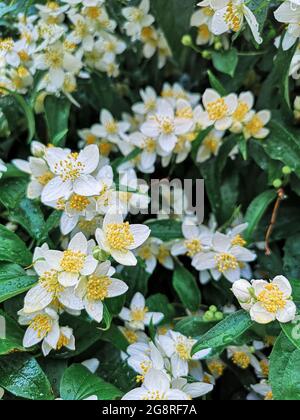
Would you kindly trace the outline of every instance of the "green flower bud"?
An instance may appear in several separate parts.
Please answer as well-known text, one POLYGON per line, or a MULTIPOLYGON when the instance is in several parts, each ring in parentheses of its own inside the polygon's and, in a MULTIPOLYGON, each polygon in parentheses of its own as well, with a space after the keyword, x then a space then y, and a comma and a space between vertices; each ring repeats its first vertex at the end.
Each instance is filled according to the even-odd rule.
POLYGON ((205 49, 202 53, 202 57, 205 59, 211 59, 212 57, 212 55, 210 51, 206 50, 205 49))
POLYGON ((110 256, 110 254, 109 254, 103 250, 98 246, 96 246, 93 250, 93 256, 96 260, 100 262, 104 262, 108 260, 110 256))
POLYGON ((215 315, 215 319, 218 321, 222 321, 224 318, 224 316, 222 312, 216 312, 215 315))
POLYGON ((282 173, 285 175, 290 175, 292 173, 292 169, 288 166, 284 166, 282 170, 282 173))
POLYGON ((273 184, 274 188, 278 189, 279 188, 282 186, 282 181, 279 179, 275 179, 277 180, 274 180, 273 184))
POLYGON ((188 47, 193 45, 192 37, 189 35, 187 34, 183 36, 181 41, 184 46, 188 47))
POLYGON ((209 322, 214 320, 214 313, 209 311, 205 313, 204 318, 205 321, 209 322))
POLYGON ((211 307, 210 305, 209 311, 213 313, 216 313, 217 311, 218 310, 216 306, 212 305, 211 307))

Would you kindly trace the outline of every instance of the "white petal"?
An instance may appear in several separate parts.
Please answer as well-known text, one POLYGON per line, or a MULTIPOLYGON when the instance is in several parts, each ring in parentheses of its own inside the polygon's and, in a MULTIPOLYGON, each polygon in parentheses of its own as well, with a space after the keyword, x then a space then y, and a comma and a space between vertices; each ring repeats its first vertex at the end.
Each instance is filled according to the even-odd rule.
POLYGON ((261 304, 262 303, 257 303, 251 308, 250 313, 252 320, 260 324, 268 324, 276 320, 276 314, 272 314, 266 311, 261 304))
POLYGON ((151 233, 151 230, 145 225, 130 225, 130 230, 134 237, 134 244, 129 247, 128 249, 132 250, 137 248, 141 246, 149 237, 151 233))
POLYGON ((285 308, 283 310, 279 310, 276 315, 277 320, 282 323, 288 323, 294 320, 296 316, 297 310, 297 308, 294 302, 290 301, 289 300, 286 304, 285 308))
POLYGON ((101 190, 101 186, 100 182, 96 180, 93 176, 89 175, 82 175, 81 177, 74 182, 74 192, 79 195, 86 196, 91 196, 99 194, 101 190))

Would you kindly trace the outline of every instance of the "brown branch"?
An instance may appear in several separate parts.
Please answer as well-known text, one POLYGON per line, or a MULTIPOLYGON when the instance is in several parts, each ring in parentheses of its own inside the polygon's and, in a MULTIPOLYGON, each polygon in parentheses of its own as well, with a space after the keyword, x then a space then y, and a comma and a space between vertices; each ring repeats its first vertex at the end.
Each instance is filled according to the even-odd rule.
POLYGON ((284 189, 282 188, 277 191, 277 196, 278 196, 274 207, 270 224, 267 231, 265 240, 266 246, 265 244, 266 254, 269 257, 272 253, 270 246, 270 239, 274 229, 276 223, 279 210, 282 201, 286 198, 284 189))

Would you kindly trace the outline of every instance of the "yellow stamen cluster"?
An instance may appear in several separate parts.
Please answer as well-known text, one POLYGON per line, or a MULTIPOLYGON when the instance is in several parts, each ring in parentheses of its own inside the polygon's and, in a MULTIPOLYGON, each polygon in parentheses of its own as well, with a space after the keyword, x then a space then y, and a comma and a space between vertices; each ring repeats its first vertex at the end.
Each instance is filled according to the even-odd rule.
POLYGON ((72 153, 64 160, 62 160, 55 164, 55 172, 59 174, 61 178, 64 182, 69 181, 74 181, 79 178, 85 166, 82 162, 78 161, 78 153, 72 153))
POLYGON ((80 212, 84 211, 88 206, 90 204, 90 200, 86 197, 74 194, 71 198, 69 203, 71 209, 80 212))
POLYGON ((58 351, 62 349, 62 348, 67 346, 69 343, 69 339, 65 336, 62 334, 61 333, 57 344, 57 348, 56 348, 58 351))
POLYGON ((77 251, 68 250, 63 252, 63 257, 60 264, 63 270, 69 273, 79 273, 83 269, 86 257, 86 256, 83 252, 77 251))
POLYGON ((239 15, 238 10, 234 5, 232 1, 228 4, 224 18, 225 21, 228 25, 229 29, 234 30, 232 31, 237 32, 240 30, 241 26, 241 20, 239 15))
POLYGON ((45 60, 47 65, 52 68, 57 69, 62 68, 63 65, 64 55, 63 51, 53 48, 49 47, 51 48, 46 49, 45 54, 45 60))
POLYGON ((99 18, 102 14, 102 9, 100 7, 94 6, 92 7, 88 7, 84 10, 84 14, 89 18, 93 20, 95 20, 99 18))
POLYGON ((226 253, 221 253, 215 257, 217 268, 217 269, 220 273, 224 273, 229 270, 235 270, 239 268, 239 264, 237 260, 233 255, 226 253))
POLYGON ((150 391, 141 399, 144 400, 167 400, 165 394, 164 394, 159 391, 150 391))
POLYGON ((112 144, 111 144, 107 142, 103 142, 99 144, 99 148, 100 152, 101 155, 107 157, 111 152, 113 147, 112 144))
POLYGON ((240 100, 237 108, 233 115, 234 120, 241 122, 243 121, 249 111, 249 107, 246 102, 241 101, 240 100))
POLYGON ((140 322, 144 321, 146 313, 148 312, 148 308, 146 307, 144 308, 136 308, 131 311, 131 319, 136 322, 140 322))
POLYGON ((270 391, 266 394, 265 399, 265 401, 272 401, 273 399, 273 393, 274 392, 270 391))
POLYGON ((47 185, 54 177, 54 176, 51 172, 47 172, 42 175, 38 177, 38 182, 43 186, 47 185))
POLYGON ((242 369, 246 369, 250 366, 251 360, 250 356, 247 353, 243 352, 235 352, 232 357, 232 360, 234 364, 242 369))
POLYGON ((268 377, 269 376, 269 372, 270 370, 268 360, 262 360, 260 361, 260 365, 262 372, 262 373, 264 377, 268 377))
POLYGON ((266 311, 270 313, 274 314, 278 311, 284 309, 286 305, 286 301, 284 297, 284 293, 280 290, 278 286, 274 284, 269 284, 264 287, 264 289, 257 297, 258 302, 260 302, 266 311))
POLYGON ((187 254, 189 257, 193 257, 197 254, 201 252, 202 248, 200 240, 194 239, 193 240, 189 240, 185 241, 185 245, 188 251, 187 254))
POLYGON ((204 7, 202 10, 202 11, 204 14, 204 15, 209 17, 214 15, 214 13, 215 13, 213 9, 209 7, 204 7))
POLYGON ((237 235, 231 242, 232 246, 239 246, 244 247, 247 243, 241 235, 237 235))
POLYGON ((90 135, 89 133, 86 137, 86 142, 88 145, 95 144, 97 139, 98 138, 94 135, 90 133, 90 135))
POLYGON ((117 134, 118 132, 118 126, 116 122, 114 121, 110 121, 105 124, 105 128, 108 134, 113 135, 117 134))
POLYGON ((198 27, 198 35, 202 38, 206 39, 209 38, 210 34, 210 32, 209 27, 205 24, 204 24, 198 27))
POLYGON ((65 199, 61 198, 59 199, 58 200, 56 204, 56 209, 62 211, 64 211, 66 207, 66 203, 65 199))
POLYGON ((220 98, 215 101, 212 102, 207 105, 207 111, 209 115, 210 120, 215 121, 225 118, 228 112, 228 108, 225 102, 224 98, 220 98))
POLYGON ((57 271, 53 270, 49 270, 51 271, 46 272, 40 277, 39 281, 42 287, 45 288, 48 292, 53 294, 54 295, 54 299, 64 290, 63 286, 59 283, 58 279, 58 275, 57 271))
POLYGON ((185 361, 186 361, 190 360, 191 356, 191 346, 189 346, 186 342, 182 341, 179 341, 176 345, 175 350, 176 348, 176 352, 181 359, 185 361))
POLYGON ((157 258, 160 264, 164 264, 167 258, 170 257, 170 250, 163 245, 161 245, 159 249, 158 255, 157 258))
POLYGON ((131 231, 129 223, 125 222, 120 224, 110 224, 106 226, 106 238, 108 243, 111 248, 120 251, 128 249, 134 242, 134 237, 131 231))
POLYGON ((203 145, 213 154, 215 155, 218 149, 218 145, 219 145, 218 139, 212 136, 208 136, 203 142, 203 145))
POLYGON ((136 333, 133 330, 125 329, 121 331, 123 332, 123 333, 129 343, 132 344, 136 343, 138 341, 138 337, 136 333))
POLYGON ((185 108, 178 109, 176 112, 176 116, 179 118, 188 119, 192 119, 193 117, 193 111, 191 107, 183 107, 185 108))
POLYGON ((101 276, 93 275, 89 277, 87 287, 87 297, 89 300, 102 301, 108 296, 108 288, 112 283, 112 281, 109 277, 105 276, 101 276))
POLYGON ((139 384, 144 382, 145 377, 142 375, 137 375, 136 378, 136 383, 138 383, 139 384))
POLYGON ((54 11, 59 9, 59 4, 57 2, 53 1, 50 1, 46 3, 46 7, 54 11))
POLYGON ((257 135, 264 126, 264 124, 260 117, 257 115, 256 115, 246 124, 245 128, 246 132, 253 136, 257 135))
POLYGON ((52 328, 52 321, 50 317, 48 315, 44 314, 40 314, 35 317, 30 324, 30 328, 37 332, 38 338, 41 339, 45 338, 50 332, 52 328))
POLYGON ((21 60, 26 62, 29 61, 30 57, 28 53, 24 50, 20 51, 19 50, 18 54, 21 60))
MULTIPOLYGON (((212 360, 207 363, 207 366, 211 374, 217 377, 221 377, 223 375, 225 368, 225 367, 224 363, 220 360, 212 360)), ((209 382, 210 384, 210 381, 209 382)))
POLYGON ((156 143, 155 139, 151 138, 147 138, 144 143, 144 149, 148 152, 150 153, 154 153, 156 150, 156 143))
POLYGON ((161 119, 160 124, 160 128, 163 134, 168 135, 172 134, 174 132, 175 126, 174 128, 174 123, 170 118, 166 117, 165 117, 161 119))
POLYGON ((12 38, 6 38, 4 39, 0 39, 0 51, 5 52, 9 52, 13 50, 14 46, 14 42, 12 38))
POLYGON ((144 260, 147 260, 151 258, 153 254, 152 253, 150 246, 146 245, 147 246, 144 246, 140 248, 138 253, 140 257, 144 260))

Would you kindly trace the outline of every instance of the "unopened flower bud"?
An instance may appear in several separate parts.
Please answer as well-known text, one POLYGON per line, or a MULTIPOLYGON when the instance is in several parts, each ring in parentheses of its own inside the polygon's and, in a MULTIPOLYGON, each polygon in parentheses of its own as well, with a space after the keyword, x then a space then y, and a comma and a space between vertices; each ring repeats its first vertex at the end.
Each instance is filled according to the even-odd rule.
POLYGON ((288 166, 284 166, 282 170, 282 173, 285 175, 290 175, 292 173, 292 169, 288 166))
POLYGON ((188 35, 184 35, 182 38, 182 41, 181 41, 184 46, 188 47, 193 45, 192 37, 191 36, 187 34, 188 35))
POLYGON ((280 179, 276 179, 275 181, 274 179, 273 185, 275 189, 279 189, 282 185, 282 181, 280 179))
POLYGON ((100 262, 104 262, 107 261, 110 255, 99 247, 100 246, 96 246, 93 250, 93 256, 96 260, 100 262))

